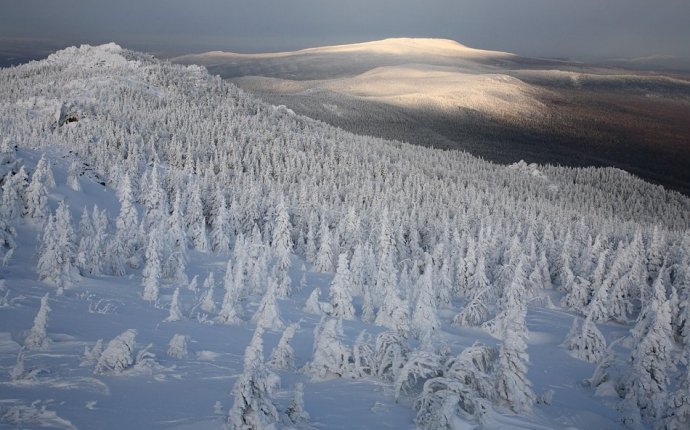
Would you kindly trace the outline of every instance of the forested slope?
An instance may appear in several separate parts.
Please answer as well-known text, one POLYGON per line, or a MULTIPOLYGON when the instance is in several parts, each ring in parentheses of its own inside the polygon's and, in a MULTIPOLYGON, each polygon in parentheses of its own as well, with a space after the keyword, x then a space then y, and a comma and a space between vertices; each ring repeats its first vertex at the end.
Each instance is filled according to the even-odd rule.
MULTIPOLYGON (((215 372, 234 379, 233 398, 220 398, 215 410, 228 428, 338 427, 313 417, 341 416, 347 425, 347 405, 323 403, 317 391, 354 393, 359 385, 329 386, 340 378, 385 387, 359 427, 378 426, 380 410, 410 406, 415 418, 402 417, 390 425, 426 428, 587 425, 680 428, 688 424, 690 251, 690 199, 616 169, 579 169, 524 164, 499 166, 458 151, 443 151, 352 134, 265 103, 195 66, 173 65, 112 45, 65 49, 42 61, 0 71, 0 138, 2 142, 2 214, 0 227, 4 278, 2 366, 7 369, 1 383, 12 399, 59 397, 54 379, 67 376, 76 350, 88 348, 81 360, 92 382, 111 386, 113 394, 148 377, 155 384, 172 384, 166 369, 177 360, 191 386, 204 390, 199 374, 209 377, 208 359, 223 362, 215 372), (59 321, 86 302, 93 325, 89 332, 59 321), (216 348, 232 348, 229 361, 206 353, 206 342, 216 348), (49 369, 50 378, 24 365, 26 359, 49 369), (196 360, 188 360, 189 335, 198 342, 196 360), (154 345, 137 349, 137 334, 144 333, 154 345), (264 337, 277 345, 270 357, 263 354, 264 337), (572 365, 558 372, 554 354, 572 365), (59 324, 63 334, 50 337, 51 324, 59 324), (69 351, 51 360, 44 351, 69 351), (118 302, 117 310, 103 308, 110 300, 118 302), (559 333, 572 321, 570 333, 559 333), (95 328, 110 325, 103 335, 95 328), (248 343, 243 360, 237 357, 248 343)), ((52 417, 64 427, 93 424, 66 399, 61 403, 8 403, 1 420, 20 426, 52 417)), ((166 425, 165 410, 133 414, 143 427, 219 423, 203 415, 166 425)), ((182 412, 199 411, 174 389, 168 393, 182 412)), ((119 417, 104 413, 105 427, 117 428, 119 417)), ((208 392, 221 393, 216 381, 208 392)))

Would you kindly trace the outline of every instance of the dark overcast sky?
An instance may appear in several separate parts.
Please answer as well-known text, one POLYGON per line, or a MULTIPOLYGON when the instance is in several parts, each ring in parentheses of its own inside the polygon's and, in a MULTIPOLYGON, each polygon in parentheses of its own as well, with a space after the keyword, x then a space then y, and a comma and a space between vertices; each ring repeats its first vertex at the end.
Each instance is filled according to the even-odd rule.
POLYGON ((6 42, 12 39, 53 40, 57 44, 96 43, 115 41, 127 47, 155 52, 181 53, 220 49, 244 52, 284 50, 338 43, 346 43, 401 36, 450 38, 473 47, 508 51, 525 55, 594 59, 643 56, 662 54, 690 58, 690 0, 337 0, 37 0, 1 0, 0 38, 6 42))

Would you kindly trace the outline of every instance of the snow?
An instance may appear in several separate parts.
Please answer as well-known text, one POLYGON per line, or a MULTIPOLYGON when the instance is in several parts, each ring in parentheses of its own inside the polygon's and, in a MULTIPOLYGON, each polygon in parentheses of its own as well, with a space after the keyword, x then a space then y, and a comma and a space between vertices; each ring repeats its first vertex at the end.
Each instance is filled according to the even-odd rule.
MULTIPOLYGON (((689 200, 612 169, 568 169, 519 163, 510 167, 496 166, 454 151, 438 151, 347 134, 283 109, 266 106, 195 67, 170 66, 113 45, 66 49, 44 61, 0 72, 3 85, 25 84, 27 76, 38 76, 40 84, 22 86, 0 106, 7 135, 18 148, 7 155, 32 174, 44 153, 57 183, 46 191, 51 214, 65 201, 75 226, 83 207, 104 209, 110 221, 110 240, 120 208, 118 193, 123 170, 130 169, 137 184, 160 163, 161 187, 168 200, 198 177, 205 211, 212 217, 214 189, 228 190, 227 216, 248 242, 232 237, 227 247, 244 247, 247 255, 186 249, 186 278, 223 280, 229 259, 236 265, 243 257, 267 273, 240 273, 244 283, 233 289, 247 319, 261 306, 263 357, 254 363, 259 374, 283 335, 279 328, 286 325, 296 330, 289 343, 295 364, 276 371, 281 384, 269 399, 283 415, 301 388, 309 422, 295 424, 295 428, 350 429, 414 429, 417 415, 414 405, 425 381, 439 374, 462 389, 468 388, 443 366, 478 341, 498 352, 502 343, 483 330, 450 324, 469 299, 454 293, 447 303, 437 304, 439 324, 432 339, 413 340, 405 330, 422 264, 437 275, 445 255, 465 261, 465 247, 476 247, 486 259, 487 278, 496 299, 505 294, 498 280, 513 257, 535 266, 538 252, 547 252, 557 288, 567 287, 560 279, 564 248, 577 275, 591 276, 591 258, 601 255, 592 238, 601 236, 612 255, 631 256, 639 231, 646 265, 664 275, 654 260, 662 256, 676 263, 677 279, 688 254, 689 200), (317 301, 330 297, 334 255, 342 255, 342 269, 356 245, 364 255, 353 272, 367 266, 366 281, 371 300, 401 319, 398 333, 362 320, 362 285, 351 288, 354 316, 343 321, 302 310, 311 296, 310 311, 333 312, 333 307, 317 301), (256 250, 268 249, 277 209, 284 200, 291 241, 321 233, 324 271, 318 271, 300 242, 281 261, 294 291, 285 298, 275 293, 276 258, 261 262, 256 250), (348 357, 359 337, 359 352, 378 372, 354 369, 348 357), (84 117, 72 123, 57 125, 62 106, 76 107, 84 117), (67 184, 75 160, 90 163, 75 189, 67 184), (184 165, 187 153, 170 150, 182 142, 199 162, 197 166, 184 165), (355 223, 339 222, 353 212, 355 223), (371 334, 372 344, 366 342, 362 329, 371 334), (200 163, 216 159, 210 170, 200 163), (403 229, 413 225, 418 238, 403 229), (183 109, 185 116, 165 116, 183 109)), ((196 305, 206 292, 187 289, 187 282, 161 277, 156 301, 142 300, 142 265, 126 268, 124 276, 82 273, 60 296, 54 286, 38 280, 35 255, 41 244, 42 221, 21 217, 11 220, 17 247, 0 271, 7 299, 0 310, 0 425, 13 427, 102 428, 222 428, 233 400, 232 387, 249 366, 244 353, 256 333, 256 324, 246 320, 230 325, 214 322, 221 295, 208 296, 208 318, 197 318, 196 305), (45 350, 29 351, 23 345, 45 298, 48 308, 45 350), (173 296, 179 304, 174 318, 169 318, 173 296)), ((618 392, 586 386, 597 365, 575 358, 561 344, 580 309, 546 308, 530 304, 513 316, 516 330, 526 324, 527 375, 537 400, 531 413, 517 414, 498 403, 490 389, 474 401, 486 407, 482 417, 450 413, 454 428, 623 428, 618 392)), ((518 80, 493 74, 477 80, 446 69, 383 68, 338 84, 344 90, 401 103, 461 103, 493 113, 511 109, 511 103, 539 109, 518 80), (418 99, 411 82, 425 79, 434 100, 418 99), (476 87, 489 95, 477 97, 476 87)), ((420 41, 412 46, 396 40, 356 48, 391 52, 428 49, 456 56, 468 49, 446 41, 420 41)), ((512 294, 533 294, 534 303, 558 302, 565 293, 521 280, 512 294)), ((628 335, 632 324, 605 321, 596 325, 610 345, 628 335)), ((610 347, 624 376, 628 357, 640 343, 632 338, 610 347)), ((497 300, 508 311, 515 301, 487 299, 487 307, 495 315, 497 300)), ((157 226, 143 235, 166 237, 157 226)), ((657 287, 678 288, 661 276, 657 287)), ((141 198, 136 206, 142 216, 146 211, 141 198)), ((441 277, 429 275, 436 289, 441 277)), ((681 363, 674 377, 688 369, 681 363)), ((494 373, 486 376, 492 388, 494 373)), ((685 388, 671 384, 668 391, 685 388)))
MULTIPOLYGON (((213 406, 218 399, 228 408, 231 402, 228 392, 242 367, 242 352, 251 337, 251 328, 201 324, 189 319, 162 324, 168 313, 166 309, 154 309, 141 300, 139 276, 129 278, 105 277, 83 279, 78 288, 50 301, 49 335, 54 339, 49 354, 29 354, 26 367, 43 367, 50 376, 41 376, 32 384, 0 382, 2 389, 19 400, 6 410, 5 424, 51 425, 61 428, 120 428, 124 427, 219 428, 222 422, 213 413, 213 406), (137 327, 136 351, 150 342, 160 367, 151 369, 150 373, 132 373, 127 377, 91 375, 92 368, 78 367, 84 346, 92 347, 99 338, 112 338, 128 327, 137 327), (179 333, 191 336, 189 357, 166 357, 169 340, 179 333), (107 313, 95 313, 88 311, 94 301, 117 303, 117 307, 107 313), (35 399, 62 399, 48 404, 46 410, 31 405, 35 399), (61 332, 70 333, 75 340, 57 342, 55 334, 61 332)), ((392 386, 378 381, 340 379, 315 383, 306 375, 292 371, 281 375, 283 388, 276 397, 287 405, 290 387, 298 381, 304 383, 304 406, 311 416, 310 425, 317 428, 350 429, 386 428, 396 429, 413 428, 413 412, 403 400, 396 402, 392 386)), ((556 390, 554 402, 557 406, 537 418, 546 427, 566 424, 578 427, 584 423, 606 424, 615 429, 615 412, 602 406, 583 388, 577 389, 577 402, 573 402, 573 388, 591 374, 592 368, 560 352, 558 361, 551 358, 568 329, 566 323, 554 327, 554 321, 570 321, 570 315, 541 313, 548 323, 538 326, 530 342, 530 349, 537 348, 545 352, 531 352, 531 374, 537 394, 548 388, 556 390), (589 410, 587 417, 582 415, 583 408, 589 410)), ((26 235, 13 262, 3 270, 11 296, 27 295, 20 305, 5 309, 0 315, 0 324, 8 330, 0 336, 0 364, 4 369, 13 364, 20 346, 11 338, 12 333, 29 327, 44 291, 50 289, 37 281, 21 262, 30 260, 32 235, 26 235)), ((299 310, 315 286, 326 288, 331 278, 309 272, 307 288, 286 300, 280 301, 281 312, 288 321, 302 321, 293 341, 298 369, 311 358, 311 332, 319 320, 299 310)), ((90 200, 114 214, 117 204, 115 192, 87 180, 83 188, 90 200)), ((190 273, 202 274, 222 267, 223 260, 204 254, 191 255, 190 273)), ((455 350, 472 343, 477 332, 452 330, 446 324, 443 340, 455 350)), ((64 183, 69 165, 58 159, 53 159, 58 164, 53 166, 57 183, 64 183)), ((193 292, 180 288, 180 303, 188 309, 195 301, 193 292)), ((360 322, 345 322, 348 334, 344 343, 352 344, 360 322)), ((266 357, 278 342, 280 333, 266 334, 266 357)), ((519 424, 503 417, 497 426, 519 424)), ((295 284, 302 273, 294 269, 291 274, 295 284)), ((68 193, 68 185, 62 185, 55 191, 68 193)), ((535 428, 535 421, 531 420, 524 427, 535 428)), ((173 290, 168 288, 161 293, 171 296, 173 290)), ((75 203, 73 216, 79 215, 75 203)))
POLYGON ((393 105, 443 111, 451 111, 461 109, 472 109, 486 114, 499 116, 524 115, 538 115, 544 106, 537 98, 538 92, 530 86, 515 78, 506 75, 494 74, 477 74, 463 73, 436 67, 409 65, 405 66, 377 68, 353 78, 328 82, 323 88, 342 93, 361 97, 368 100, 388 103, 393 105))
MULTIPOLYGON (((260 77, 245 77, 235 80, 244 87, 262 91, 291 94, 313 91, 328 91, 369 101, 410 108, 454 113, 460 110, 472 110, 496 117, 533 116, 543 115, 546 106, 539 100, 540 91, 516 78, 503 74, 480 73, 464 72, 454 68, 413 64, 379 67, 353 77, 325 80, 297 81, 260 77)), ((341 115, 337 105, 325 104, 324 107, 337 115, 341 115)))

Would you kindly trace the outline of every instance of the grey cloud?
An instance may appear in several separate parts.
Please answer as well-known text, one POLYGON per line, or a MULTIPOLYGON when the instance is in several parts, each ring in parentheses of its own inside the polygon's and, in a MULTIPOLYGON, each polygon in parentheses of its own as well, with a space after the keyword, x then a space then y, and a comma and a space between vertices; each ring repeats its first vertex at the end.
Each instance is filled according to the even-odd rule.
POLYGON ((660 54, 690 57, 690 26, 690 3, 686 0, 493 0, 476 1, 458 0, 354 0, 344 1, 322 0, 110 0, 5 0, 0 18, 0 38, 41 38, 70 43, 99 43, 112 40, 132 48, 161 52, 179 52, 219 49, 249 52, 292 49, 336 43, 345 43, 400 36, 446 37, 479 48, 502 50, 533 56, 555 56, 588 59, 610 57, 633 57, 660 54))

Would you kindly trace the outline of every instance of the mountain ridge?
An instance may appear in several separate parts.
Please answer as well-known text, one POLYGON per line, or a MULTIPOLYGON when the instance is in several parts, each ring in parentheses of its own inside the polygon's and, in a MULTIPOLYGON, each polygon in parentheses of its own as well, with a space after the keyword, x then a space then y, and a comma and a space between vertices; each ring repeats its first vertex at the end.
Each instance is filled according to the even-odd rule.
POLYGON ((388 38, 375 41, 307 48, 293 51, 257 53, 237 53, 226 51, 210 51, 205 53, 184 55, 171 59, 177 62, 189 61, 197 57, 211 57, 244 58, 248 59, 257 58, 276 58, 315 54, 325 54, 363 52, 396 55, 436 55, 452 57, 510 57, 515 55, 505 52, 484 50, 472 48, 450 39, 424 38, 388 38))

